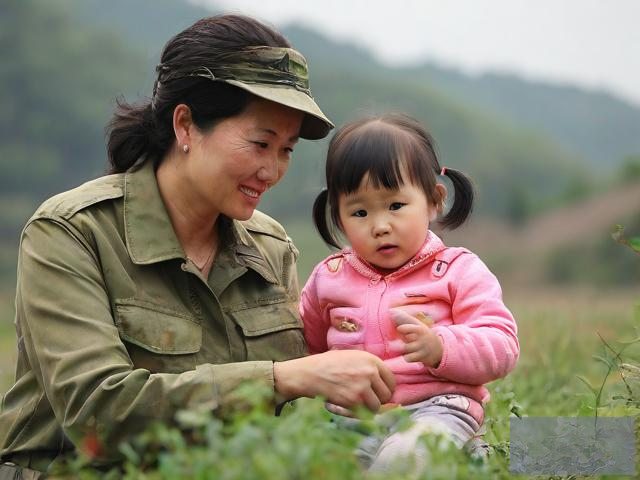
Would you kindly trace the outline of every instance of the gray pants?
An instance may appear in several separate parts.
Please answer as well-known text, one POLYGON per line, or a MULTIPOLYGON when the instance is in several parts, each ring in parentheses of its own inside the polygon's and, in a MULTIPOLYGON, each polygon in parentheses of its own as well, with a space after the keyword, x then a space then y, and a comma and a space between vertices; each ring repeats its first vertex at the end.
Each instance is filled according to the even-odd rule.
MULTIPOLYGON (((488 452, 488 447, 481 438, 484 430, 469 412, 471 400, 463 395, 447 394, 432 397, 424 401, 401 407, 410 412, 413 425, 404 431, 397 431, 397 422, 385 420, 383 415, 376 416, 376 420, 380 419, 379 423, 387 433, 383 436, 365 436, 356 453, 362 464, 372 472, 379 473, 386 473, 390 471, 394 463, 403 459, 413 461, 414 468, 418 471, 428 465, 429 453, 419 441, 420 437, 427 433, 440 433, 450 438, 457 447, 467 449, 472 456, 485 457, 488 452)), ((337 422, 350 429, 358 429, 359 420, 343 418, 337 422)))
POLYGON ((0 480, 41 480, 46 478, 46 475, 44 473, 33 470, 10 463, 0 463, 0 480))

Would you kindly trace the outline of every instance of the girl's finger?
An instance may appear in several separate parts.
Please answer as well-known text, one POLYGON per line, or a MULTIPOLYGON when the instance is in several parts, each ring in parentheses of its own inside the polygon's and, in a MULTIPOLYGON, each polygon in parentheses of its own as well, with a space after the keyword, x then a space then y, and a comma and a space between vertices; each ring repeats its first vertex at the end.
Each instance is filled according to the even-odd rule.
POLYGON ((405 344, 405 352, 406 354, 422 350, 424 348, 422 343, 417 341, 413 341, 405 344))
POLYGON ((394 308, 389 309, 391 320, 398 326, 406 324, 411 325, 423 325, 418 319, 407 313, 402 310, 394 308))
POLYGON ((413 342, 417 341, 419 337, 418 335, 414 333, 410 333, 403 336, 403 341, 406 343, 413 342))
POLYGON ((421 332, 424 328, 424 327, 420 325, 407 324, 403 324, 396 327, 396 331, 401 334, 414 333, 421 332))
POLYGON ((418 351, 413 351, 415 352, 408 353, 404 355, 404 359, 408 362, 418 362, 423 361, 424 357, 424 352, 418 351))
POLYGON ((326 403, 325 408, 330 412, 334 414, 343 416, 348 417, 353 417, 353 413, 352 411, 348 409, 332 403, 326 403))

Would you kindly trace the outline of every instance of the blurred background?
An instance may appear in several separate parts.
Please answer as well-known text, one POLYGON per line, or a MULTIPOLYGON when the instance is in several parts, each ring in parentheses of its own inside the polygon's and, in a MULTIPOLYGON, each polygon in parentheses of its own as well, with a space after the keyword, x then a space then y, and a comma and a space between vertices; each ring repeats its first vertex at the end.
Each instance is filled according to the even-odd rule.
MULTIPOLYGON (((554 1, 396 1, 342 2, 187 0, 0 0, 0 393, 10 383, 15 358, 13 308, 17 248, 21 228, 40 202, 50 196, 103 174, 106 169, 104 128, 119 94, 130 100, 150 95, 160 51, 170 37, 199 18, 222 12, 246 13, 278 27, 309 60, 313 93, 336 126, 360 116, 390 111, 404 111, 424 122, 435 137, 443 164, 469 172, 477 185, 477 205, 472 221, 454 232, 439 232, 449 245, 464 245, 480 255, 501 280, 508 304, 523 317, 522 332, 535 336, 539 311, 564 312, 559 321, 584 322, 585 315, 600 312, 588 325, 585 335, 606 329, 613 337, 629 334, 640 285, 640 259, 632 251, 613 242, 610 233, 615 224, 623 224, 629 236, 640 235, 640 40, 636 24, 640 11, 637 2, 554 1)), ((302 284, 315 264, 329 253, 312 227, 311 203, 323 185, 325 142, 300 142, 288 174, 279 187, 270 192, 260 208, 283 223, 301 251, 299 273, 302 284)), ((553 317, 546 316, 544 326, 554 325, 553 317)))

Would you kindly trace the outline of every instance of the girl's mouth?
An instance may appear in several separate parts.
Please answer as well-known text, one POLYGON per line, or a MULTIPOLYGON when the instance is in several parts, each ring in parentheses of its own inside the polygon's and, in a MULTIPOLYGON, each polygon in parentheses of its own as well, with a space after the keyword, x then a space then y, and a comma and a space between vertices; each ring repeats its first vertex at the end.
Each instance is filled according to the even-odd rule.
POLYGON ((395 245, 388 244, 382 246, 377 249, 377 251, 384 254, 388 254, 392 253, 396 251, 398 247, 395 245))

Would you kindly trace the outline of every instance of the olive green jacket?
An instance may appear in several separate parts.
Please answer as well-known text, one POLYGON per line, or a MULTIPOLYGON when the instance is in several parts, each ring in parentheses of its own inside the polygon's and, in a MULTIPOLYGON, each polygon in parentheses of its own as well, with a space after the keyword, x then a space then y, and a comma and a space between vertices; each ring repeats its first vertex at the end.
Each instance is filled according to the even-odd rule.
POLYGON ((178 409, 193 407, 213 409, 232 401, 228 395, 247 378, 273 386, 273 363, 307 354, 297 309, 298 289, 295 262, 297 251, 281 226, 266 215, 257 212, 245 223, 224 218, 223 243, 207 280, 186 256, 176 237, 160 195, 150 160, 138 169, 103 177, 47 200, 28 222, 21 237, 16 298, 16 325, 18 340, 16 383, 5 396, 0 411, 0 457, 39 470, 45 468, 52 459, 84 446, 105 461, 118 460, 117 444, 156 420, 171 420, 178 409))

